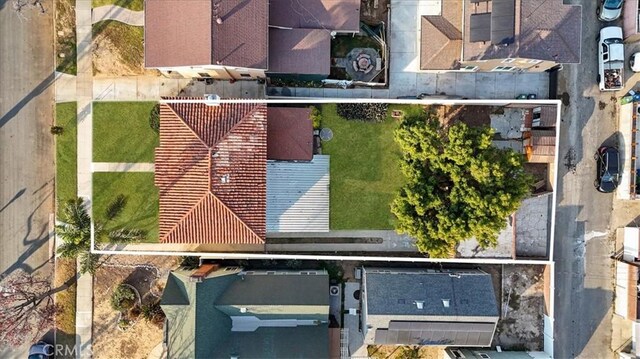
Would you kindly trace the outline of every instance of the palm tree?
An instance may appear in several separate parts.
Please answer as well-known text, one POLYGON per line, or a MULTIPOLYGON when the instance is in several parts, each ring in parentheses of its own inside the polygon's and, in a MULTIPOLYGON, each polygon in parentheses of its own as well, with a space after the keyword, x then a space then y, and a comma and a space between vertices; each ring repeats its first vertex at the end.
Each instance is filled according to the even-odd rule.
MULTIPOLYGON (((80 274, 89 273, 93 275, 102 263, 100 262, 100 254, 90 253, 91 241, 91 218, 87 212, 82 197, 66 202, 63 208, 61 218, 62 223, 56 226, 56 232, 63 239, 63 243, 58 248, 58 252, 62 257, 69 258, 80 258, 80 274)), ((139 229, 135 229, 119 228, 108 232, 104 230, 104 224, 95 222, 93 230, 96 242, 105 240, 110 242, 121 243, 129 243, 142 240, 146 237, 146 232, 139 229)), ((111 219, 116 217, 118 213, 107 216, 111 219)), ((121 201, 120 197, 115 201, 121 201)))

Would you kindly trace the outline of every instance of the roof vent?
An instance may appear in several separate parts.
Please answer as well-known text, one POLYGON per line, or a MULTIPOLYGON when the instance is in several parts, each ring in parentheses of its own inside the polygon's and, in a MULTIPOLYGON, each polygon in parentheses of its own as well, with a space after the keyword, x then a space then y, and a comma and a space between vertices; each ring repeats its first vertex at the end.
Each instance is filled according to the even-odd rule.
POLYGON ((224 174, 226 175, 221 176, 221 183, 225 184, 230 182, 230 178, 229 174, 224 174))
POLYGON ((461 277, 460 274, 456 273, 449 273, 449 276, 452 278, 459 278, 461 277))
POLYGON ((222 25, 223 23, 223 21, 221 17, 216 16, 216 20, 215 20, 218 25, 222 25))
POLYGON ((204 101, 207 106, 220 106, 220 96, 219 96, 215 94, 205 94, 204 97, 204 101))
POLYGON ((240 310, 241 313, 245 313, 247 312, 247 308, 243 307, 241 307, 240 310))
POLYGON ((443 304, 445 308, 449 308, 450 306, 450 300, 448 299, 442 299, 443 304))
POLYGON ((416 301, 414 302, 416 305, 418 310, 419 309, 424 309, 424 301, 416 301))

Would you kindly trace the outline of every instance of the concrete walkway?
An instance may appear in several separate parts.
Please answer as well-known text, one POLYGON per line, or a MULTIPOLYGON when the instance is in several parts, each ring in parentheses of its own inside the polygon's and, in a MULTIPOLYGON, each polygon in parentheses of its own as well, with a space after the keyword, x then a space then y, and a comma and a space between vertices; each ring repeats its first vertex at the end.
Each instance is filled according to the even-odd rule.
POLYGON ((154 172, 154 163, 116 163, 96 162, 92 162, 92 168, 93 172, 154 172))
POLYGON ((264 98, 265 89, 263 84, 259 84, 255 81, 237 81, 233 83, 226 81, 216 81, 208 85, 203 81, 197 81, 190 79, 173 79, 157 76, 131 76, 127 77, 97 77, 93 79, 94 100, 99 101, 156 101, 165 96, 198 97, 208 94, 217 94, 225 98, 264 98))
POLYGON ((56 103, 71 102, 76 102, 76 76, 59 72, 55 72, 55 85, 56 89, 55 94, 55 99, 56 103))
MULTIPOLYGON (((85 199, 88 211, 91 214, 92 180, 91 164, 92 160, 92 98, 93 86, 92 82, 93 72, 91 46, 92 39, 91 0, 76 0, 77 67, 76 85, 77 117, 78 126, 77 131, 77 195, 85 199)), ((79 276, 77 284, 76 335, 76 358, 91 358, 92 334, 93 294, 93 277, 87 273, 79 276)))
POLYGON ((268 238, 344 238, 378 238, 383 240, 379 243, 329 243, 301 243, 279 244, 270 243, 267 239, 266 252, 418 252, 415 242, 412 238, 406 235, 400 235, 392 230, 340 230, 321 233, 299 233, 295 232, 287 233, 278 233, 268 234, 268 238))
POLYGON ((346 89, 330 88, 316 88, 270 87, 266 90, 268 96, 339 98, 396 98, 400 96, 413 96, 423 93, 434 95, 445 94, 451 96, 458 96, 473 99, 512 99, 521 94, 535 94, 540 98, 548 98, 549 73, 506 73, 502 72, 474 73, 446 72, 448 73, 410 73, 410 76, 404 76, 408 73, 390 73, 389 80, 389 89, 361 88, 346 89))
POLYGON ((92 14, 92 23, 94 24, 101 21, 108 20, 113 20, 134 26, 144 26, 144 11, 135 11, 114 5, 105 5, 93 9, 92 14))

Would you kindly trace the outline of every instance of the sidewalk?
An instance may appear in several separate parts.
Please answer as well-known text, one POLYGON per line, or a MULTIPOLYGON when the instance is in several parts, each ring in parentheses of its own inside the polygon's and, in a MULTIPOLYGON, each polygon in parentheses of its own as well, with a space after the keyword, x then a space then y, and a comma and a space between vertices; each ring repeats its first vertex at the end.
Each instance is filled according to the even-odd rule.
POLYGON ((157 101, 162 97, 180 96, 185 97, 201 97, 205 94, 216 94, 225 98, 264 98, 264 85, 259 84, 255 81, 237 81, 233 83, 226 81, 215 81, 208 86, 205 82, 188 79, 172 79, 160 76, 130 76, 128 77, 98 77, 93 79, 93 86, 94 100, 99 101, 157 101))
POLYGON ((118 163, 96 162, 92 162, 92 171, 95 172, 155 172, 154 163, 118 163))
POLYGON ((94 24, 101 21, 108 20, 113 20, 134 26, 144 26, 144 11, 134 11, 115 5, 105 5, 93 9, 92 14, 92 23, 94 24))
POLYGON ((56 103, 69 102, 76 102, 76 76, 60 72, 56 72, 55 77, 55 99, 56 103))
MULTIPOLYGON (((88 211, 91 215, 92 177, 91 169, 92 155, 92 83, 93 71, 91 47, 92 34, 91 17, 91 0, 76 0, 77 67, 76 88, 77 112, 77 120, 78 124, 77 133, 77 195, 85 199, 88 211)), ((78 279, 77 287, 76 334, 76 358, 84 358, 91 357, 92 335, 93 295, 93 277, 88 274, 83 274, 78 279)))

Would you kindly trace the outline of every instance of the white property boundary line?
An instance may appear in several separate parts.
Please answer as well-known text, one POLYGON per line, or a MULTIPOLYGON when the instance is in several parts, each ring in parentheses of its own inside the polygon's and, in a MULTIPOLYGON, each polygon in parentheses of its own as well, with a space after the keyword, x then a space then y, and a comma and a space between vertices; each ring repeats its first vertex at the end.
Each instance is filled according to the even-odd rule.
MULTIPOLYGON (((93 219, 91 230, 91 253, 113 255, 183 256, 197 256, 212 259, 288 259, 311 260, 335 260, 405 262, 478 264, 523 264, 544 265, 553 264, 555 229, 555 216, 556 210, 559 154, 559 141, 561 100, 474 100, 431 98, 427 97, 423 99, 370 99, 316 98, 260 99, 223 99, 212 101, 194 98, 182 99, 173 98, 160 100, 160 104, 175 103, 196 103, 223 104, 246 103, 285 104, 357 103, 377 103, 431 105, 487 105, 496 106, 513 104, 520 105, 557 105, 556 130, 556 149, 553 185, 551 219, 548 259, 543 260, 485 258, 429 258, 423 257, 363 256, 317 255, 250 253, 206 252, 144 251, 120 250, 104 250, 96 249, 94 236, 93 219)), ((551 309, 553 307, 553 294, 551 294, 551 309)))

